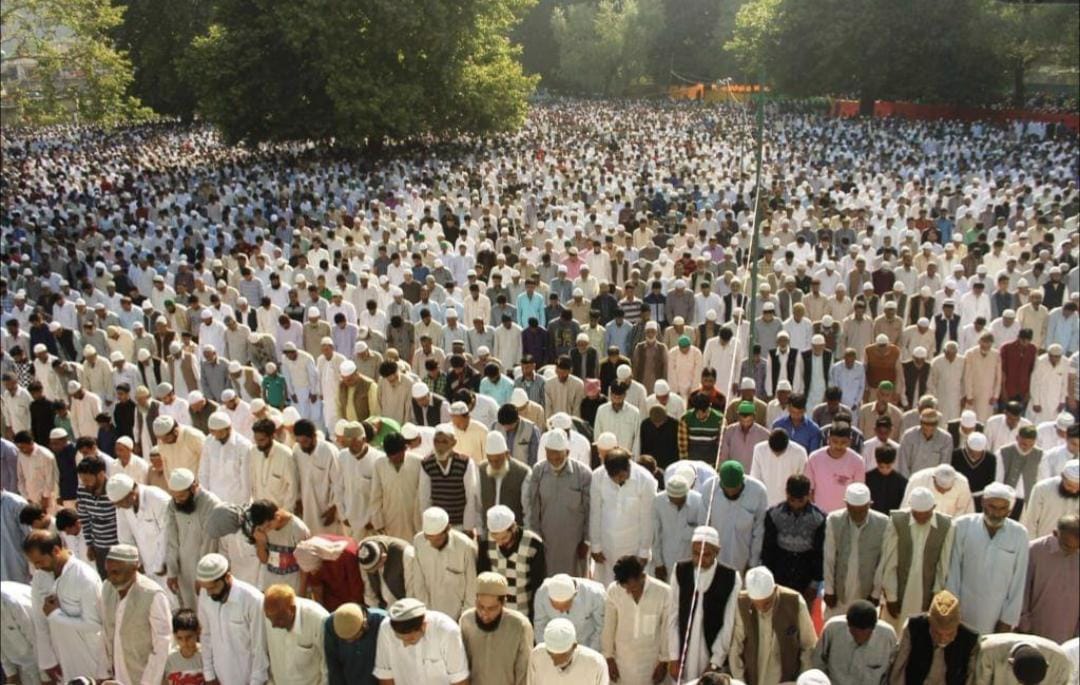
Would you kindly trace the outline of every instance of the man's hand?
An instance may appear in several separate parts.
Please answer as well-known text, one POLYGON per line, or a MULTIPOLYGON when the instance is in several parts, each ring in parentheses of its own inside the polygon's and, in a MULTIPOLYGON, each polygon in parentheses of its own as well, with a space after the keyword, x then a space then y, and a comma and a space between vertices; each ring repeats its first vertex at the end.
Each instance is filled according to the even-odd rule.
POLYGON ((174 577, 167 577, 167 585, 170 591, 178 595, 179 593, 179 583, 178 578, 174 577))
POLYGON ((584 542, 579 542, 576 550, 577 558, 581 559, 585 559, 588 555, 589 547, 588 543, 584 542))
POLYGON ((593 561, 597 563, 606 563, 606 556, 601 552, 596 552, 591 555, 593 561))
POLYGON ((662 566, 657 566, 654 571, 654 577, 662 581, 667 581, 667 571, 666 567, 662 566))
POLYGON ((314 403, 318 401, 318 395, 314 394, 309 394, 309 402, 314 403))
POLYGON ((54 683, 59 683, 63 681, 61 668, 59 664, 45 670, 46 676, 54 683))
POLYGON ((619 671, 615 659, 610 657, 606 659, 607 663, 609 675, 611 682, 619 682, 620 678, 619 671))
POLYGON ((261 527, 256 529, 252 532, 252 536, 256 544, 263 545, 267 544, 267 535, 265 529, 264 531, 261 527))
POLYGON ((668 662, 668 673, 672 679, 678 681, 680 673, 680 661, 677 659, 672 661, 668 662))
POLYGON ((46 596, 43 603, 42 611, 46 616, 50 616, 55 611, 59 609, 59 604, 56 596, 51 594, 46 596))
POLYGON ((666 662, 659 662, 654 669, 652 676, 652 681, 655 685, 659 685, 664 680, 668 670, 668 666, 666 662))
POLYGON ((1037 413, 1041 413, 1042 409, 1041 405, 1033 405, 1033 411, 1037 413))
POLYGON ((837 604, 837 596, 834 594, 826 594, 822 597, 824 602, 828 608, 835 608, 837 604))
POLYGON ((900 618, 901 606, 901 601, 895 601, 893 602, 887 602, 886 605, 887 610, 890 615, 895 618, 900 618))
POLYGON ((328 526, 332 525, 336 521, 337 517, 337 510, 336 505, 332 505, 321 517, 321 521, 323 525, 328 526))
POLYGON ((297 395, 292 395, 291 394, 290 399, 293 404, 299 404, 297 395))
POLYGON ((1001 621, 996 622, 994 632, 997 633, 1009 633, 1013 632, 1013 626, 1010 625, 1001 621))
POLYGON ((96 553, 93 547, 87 546, 87 556, 88 560, 92 562, 96 561, 96 553))

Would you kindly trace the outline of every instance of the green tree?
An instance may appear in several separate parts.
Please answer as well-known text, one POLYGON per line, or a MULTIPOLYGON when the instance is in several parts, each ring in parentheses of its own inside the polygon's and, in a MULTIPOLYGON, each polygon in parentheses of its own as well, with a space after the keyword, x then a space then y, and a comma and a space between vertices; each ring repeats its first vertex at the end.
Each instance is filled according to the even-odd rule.
POLYGON ((30 77, 18 83, 6 85, 23 119, 29 123, 50 123, 77 120, 81 122, 113 124, 150 114, 127 92, 132 79, 131 65, 126 56, 114 46, 109 34, 122 21, 122 9, 111 4, 110 0, 5 0, 0 11, 0 29, 3 35, 4 61, 27 64, 30 77))
POLYGON ((127 52, 133 66, 132 93, 158 113, 190 119, 194 113, 196 102, 194 88, 182 77, 179 64, 195 37, 204 34, 208 29, 212 3, 208 0, 119 0, 124 10, 123 21, 113 32, 119 47, 127 52))
POLYGON ((724 51, 724 45, 732 38, 737 10, 745 0, 662 0, 663 24, 655 41, 655 52, 650 70, 657 82, 664 83, 682 78, 697 81, 708 81, 737 75, 737 69, 733 55, 724 51))
POLYGON ((625 93, 628 87, 642 82, 649 70, 649 60, 656 37, 663 26, 662 9, 656 0, 600 0, 596 3, 582 2, 554 10, 552 17, 552 28, 559 52, 559 77, 575 88, 592 94, 617 95, 625 93))
POLYGON ((1000 49, 1002 58, 1011 78, 1013 103, 1018 107, 1023 107, 1026 97, 1026 84, 1029 73, 1037 66, 1054 66, 1075 71, 1080 67, 1080 25, 1076 6, 1042 4, 993 2, 988 0, 988 11, 994 19, 994 44, 1000 49))
POLYGON ((519 51, 506 37, 530 0, 427 0, 405 3, 394 0, 220 0, 209 31, 196 39, 182 70, 196 89, 200 112, 220 126, 227 139, 253 141, 332 137, 345 144, 372 145, 424 135, 438 136, 512 129, 523 121, 535 79, 525 76, 517 59, 519 51))

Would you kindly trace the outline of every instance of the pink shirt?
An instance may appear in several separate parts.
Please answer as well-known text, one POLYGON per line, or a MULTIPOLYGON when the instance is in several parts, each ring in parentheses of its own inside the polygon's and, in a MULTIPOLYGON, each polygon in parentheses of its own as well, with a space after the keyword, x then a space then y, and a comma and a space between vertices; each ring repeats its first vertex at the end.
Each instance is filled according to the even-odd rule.
POLYGON ((847 486, 854 482, 865 482, 865 464, 860 455, 849 448, 843 457, 834 460, 828 453, 828 447, 823 447, 813 452, 809 457, 805 472, 812 485, 814 503, 827 514, 845 507, 844 496, 847 486))

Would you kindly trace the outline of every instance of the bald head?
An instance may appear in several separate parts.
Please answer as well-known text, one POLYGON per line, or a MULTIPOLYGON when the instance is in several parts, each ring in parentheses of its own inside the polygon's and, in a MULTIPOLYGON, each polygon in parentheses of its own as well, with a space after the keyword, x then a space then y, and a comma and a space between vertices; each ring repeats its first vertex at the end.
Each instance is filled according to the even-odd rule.
POLYGON ((295 618, 296 609, 295 604, 295 593, 292 587, 282 584, 276 584, 268 588, 265 593, 263 606, 265 615, 274 628, 287 630, 292 628, 295 618))

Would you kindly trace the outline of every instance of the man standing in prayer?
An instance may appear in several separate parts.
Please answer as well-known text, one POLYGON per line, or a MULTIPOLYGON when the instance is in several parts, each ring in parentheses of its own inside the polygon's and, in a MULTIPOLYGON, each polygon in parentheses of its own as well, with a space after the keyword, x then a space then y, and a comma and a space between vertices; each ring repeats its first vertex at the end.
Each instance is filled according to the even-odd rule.
POLYGON ((376 665, 373 673, 382 685, 464 685, 469 682, 470 671, 461 631, 457 623, 444 614, 429 610, 420 600, 405 598, 394 603, 388 611, 389 619, 380 626, 376 650, 376 665))
POLYGON ((651 685, 664 679, 668 672, 667 625, 671 604, 670 586, 646 574, 644 564, 637 556, 627 554, 614 562, 614 582, 607 588, 603 631, 601 637, 602 654, 606 657, 610 677, 616 682, 626 685, 651 685))
POLYGON ((602 655, 595 650, 578 643, 574 625, 566 619, 556 619, 548 624, 543 634, 544 641, 533 648, 530 657, 528 682, 534 684, 555 682, 561 680, 569 683, 587 685, 606 685, 610 681, 607 666, 602 655))
POLYGON ((296 422, 293 430, 296 440, 293 451, 300 478, 300 493, 303 509, 302 518, 312 534, 342 534, 338 502, 341 477, 338 455, 334 445, 319 434, 313 421, 302 419, 296 422))
POLYGON ((403 540, 382 535, 367 537, 360 545, 357 554, 359 565, 363 575, 364 595, 364 602, 366 606, 386 609, 398 600, 407 596, 407 588, 412 585, 413 561, 415 552, 412 546, 403 540))
POLYGON ((700 525, 694 532, 692 539, 692 558, 677 563, 671 576, 671 606, 666 627, 667 636, 669 675, 680 682, 699 677, 705 670, 718 670, 725 662, 733 633, 737 600, 742 586, 741 575, 737 570, 720 564, 718 558, 721 550, 719 533, 714 527, 700 525))
POLYGON ((424 511, 422 532, 416 535, 413 540, 414 551, 412 585, 406 589, 410 595, 455 620, 460 617, 461 612, 475 603, 476 565, 477 545, 471 538, 453 527, 447 512, 439 507, 430 507, 424 511))
POLYGON ((529 657, 533 647, 533 629, 525 615, 506 606, 507 597, 512 595, 511 589, 502 575, 492 572, 482 572, 476 578, 476 605, 464 611, 459 621, 463 641, 470 664, 470 685, 527 685, 529 657))
POLYGON ((739 462, 730 459, 721 465, 719 474, 704 484, 703 491, 707 497, 711 496, 712 501, 711 508, 713 520, 724 522, 719 553, 719 563, 741 573, 751 567, 759 565, 763 546, 768 498, 765 487, 759 480, 745 477, 744 466, 739 462))
POLYGON ((167 584, 170 590, 179 596, 181 608, 195 608, 197 595, 197 570, 198 560, 208 553, 216 550, 217 540, 210 537, 206 532, 207 525, 211 511, 221 503, 217 496, 200 488, 193 473, 187 469, 175 469, 169 475, 168 487, 172 501, 168 507, 166 540, 167 544, 166 556, 167 584))
POLYGON ((1019 520, 1026 529, 1031 540, 1052 534, 1057 528, 1058 520, 1063 516, 1070 514, 1080 514, 1080 460, 1070 459, 1062 469, 1060 475, 1045 479, 1036 484, 1029 494, 1029 499, 1019 520))
MULTIPOLYGON (((437 507, 447 512, 451 525, 470 534, 480 526, 476 504, 478 486, 477 463, 464 454, 455 451, 456 440, 454 426, 448 423, 436 425, 433 441, 434 452, 422 460, 420 478, 420 508, 426 511, 430 507, 437 507)), ((437 610, 442 610, 437 606, 433 606, 437 610)))
POLYGON ((965 397, 964 406, 975 411, 980 422, 985 422, 995 410, 1002 379, 1000 354, 993 346, 994 338, 992 333, 986 332, 980 336, 977 349, 971 350, 965 355, 963 376, 965 397))
MULTIPOLYGON (((502 432, 493 429, 485 438, 486 463, 477 469, 479 485, 474 506, 477 512, 488 512, 493 506, 504 505, 511 509, 518 524, 525 524, 525 494, 528 480, 531 476, 531 467, 523 461, 512 457, 508 449, 507 439, 502 432)), ((536 436, 535 441, 539 444, 539 435, 534 426, 528 425, 536 436)), ((507 409, 517 412, 511 405, 504 405, 500 410, 500 414, 507 409)), ((477 524, 483 524, 482 518, 477 524)))
POLYGON ((652 504, 656 494, 656 480, 643 468, 634 463, 628 449, 614 448, 603 457, 603 464, 593 471, 590 486, 590 535, 592 560, 595 564, 593 577, 605 587, 614 580, 613 565, 618 558, 628 554, 636 555, 645 562, 650 555, 653 536, 652 504))
POLYGON ((977 648, 979 637, 977 633, 961 623, 961 608, 957 598, 945 590, 934 595, 927 613, 920 613, 909 618, 903 629, 896 657, 891 670, 889 685, 945 685, 968 682, 968 673, 972 655, 977 648))
POLYGON ((882 594, 887 606, 881 615, 895 627, 902 627, 906 618, 926 611, 934 595, 943 588, 949 566, 954 534, 951 517, 935 511, 936 504, 932 492, 920 486, 912 492, 909 501, 909 509, 890 512, 890 525, 886 527, 882 553, 882 594))
POLYGON ((824 601, 828 618, 846 613, 847 605, 859 599, 867 599, 876 606, 881 593, 881 563, 883 538, 890 520, 886 515, 871 509, 870 491, 864 483, 849 484, 845 493, 845 509, 832 512, 827 516, 824 549, 824 601))
POLYGON ((747 571, 745 589, 739 595, 729 662, 732 675, 751 685, 774 685, 795 680, 798 674, 810 669, 812 654, 817 641, 817 636, 805 601, 800 593, 776 584, 772 574, 766 567, 756 567, 747 571))
POLYGON ((229 562, 222 554, 212 553, 200 558, 197 565, 197 579, 201 591, 198 598, 198 612, 203 648, 203 675, 206 682, 263 684, 269 681, 269 660, 266 644, 266 630, 262 611, 264 595, 253 586, 233 577, 229 570, 229 562))
POLYGON ((327 619, 324 628, 324 647, 328 676, 328 685, 379 685, 373 673, 375 661, 377 639, 381 624, 386 620, 386 612, 381 609, 364 607, 352 602, 338 606, 327 619))
POLYGON ((263 611, 265 618, 266 644, 270 665, 270 671, 275 685, 307 685, 327 682, 328 677, 324 649, 324 627, 329 614, 326 609, 312 600, 297 596, 292 587, 287 585, 272 585, 266 591, 263 602, 263 611))
POLYGON ((580 643, 598 651, 601 649, 601 640, 604 618, 605 588, 597 582, 583 578, 573 578, 565 574, 556 574, 546 580, 536 594, 533 624, 537 635, 541 635, 550 621, 560 618, 566 618, 573 624, 580 643))
POLYGON ((833 617, 827 621, 813 655, 813 666, 827 674, 832 685, 863 685, 884 683, 897 646, 896 632, 887 623, 878 619, 877 608, 867 600, 856 600, 847 610, 846 615, 833 617))
POLYGON ((811 503, 811 492, 809 480, 803 475, 790 476, 786 488, 786 500, 767 510, 761 563, 771 571, 780 584, 801 593, 809 605, 815 600, 822 577, 826 515, 821 509, 811 503))
POLYGON ((1030 547, 1024 601, 1019 627, 1022 632, 1036 634, 1059 643, 1078 636, 1080 624, 1080 515, 1068 514, 1060 518, 1053 533, 1032 541, 1030 547))
MULTIPOLYGON (((250 458, 252 443, 235 429, 231 418, 225 411, 211 413, 208 422, 209 438, 204 441, 197 480, 202 488, 217 495, 221 501, 242 506, 246 505, 252 498, 250 458)), ((219 541, 220 550, 229 560, 233 574, 247 582, 258 582, 258 565, 253 548, 241 532, 237 532, 222 537, 219 541)))
MULTIPOLYGON (((679 472, 667 480, 665 490, 656 494, 653 507, 654 523, 652 560, 654 564, 654 577, 665 582, 677 562, 689 557, 691 549, 691 539, 693 530, 705 521, 705 512, 702 495, 698 492, 690 489, 690 480, 679 472)), ((691 473, 689 478, 693 478, 693 468, 689 466, 691 473)))
POLYGON ((569 458, 569 440, 562 429, 553 429, 544 436, 545 459, 534 466, 526 490, 528 517, 527 527, 541 536, 545 541, 546 567, 549 574, 565 573, 576 576, 583 576, 588 552, 587 532, 589 517, 591 472, 584 464, 569 458))
POLYGON ((385 454, 377 457, 373 463, 370 506, 370 523, 375 532, 404 540, 412 540, 421 526, 421 511, 419 505, 420 475, 422 468, 422 458, 407 450, 405 440, 400 433, 391 433, 384 438, 382 447, 385 454))
POLYGON ((1019 523, 1008 518, 1013 505, 1014 491, 1008 486, 995 482, 984 490, 982 513, 960 516, 954 521, 955 533, 946 588, 959 598, 965 609, 964 623, 981 633, 1010 632, 1018 625, 1021 614, 1029 554, 1027 532, 1019 523))
POLYGON ((109 550, 105 563, 108 583, 103 585, 101 596, 104 642, 112 659, 114 679, 122 683, 135 683, 141 685, 157 685, 162 681, 172 635, 170 606, 166 592, 156 583, 138 571, 140 563, 138 548, 127 544, 116 544, 109 550))
POLYGON ((536 593, 546 577, 544 543, 538 535, 525 529, 516 522, 514 512, 506 505, 497 505, 487 510, 486 520, 488 535, 479 539, 477 557, 477 569, 479 573, 495 571, 507 581, 507 596, 505 606, 521 613, 527 617, 533 617, 533 601, 536 593))

